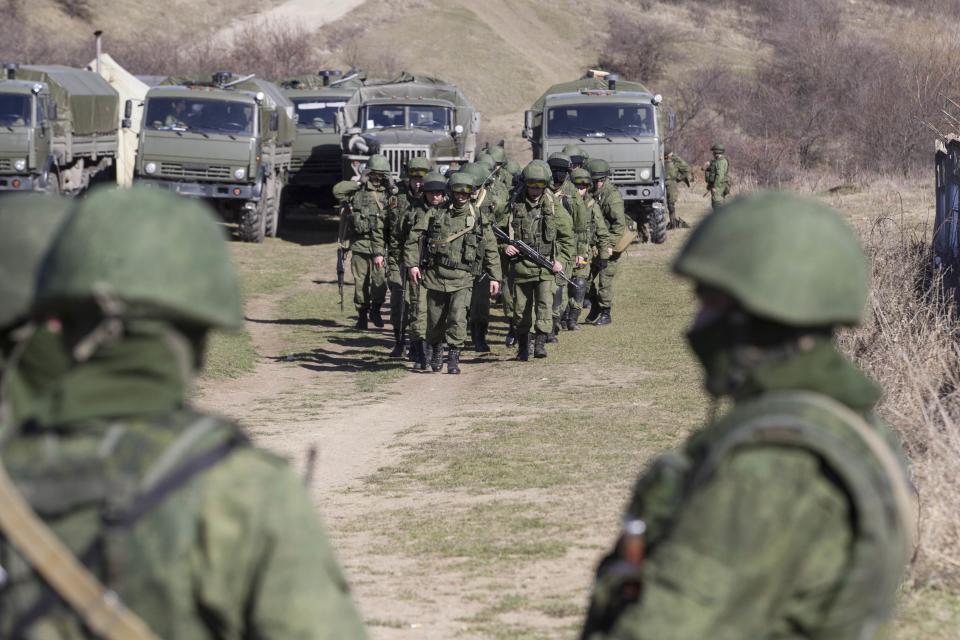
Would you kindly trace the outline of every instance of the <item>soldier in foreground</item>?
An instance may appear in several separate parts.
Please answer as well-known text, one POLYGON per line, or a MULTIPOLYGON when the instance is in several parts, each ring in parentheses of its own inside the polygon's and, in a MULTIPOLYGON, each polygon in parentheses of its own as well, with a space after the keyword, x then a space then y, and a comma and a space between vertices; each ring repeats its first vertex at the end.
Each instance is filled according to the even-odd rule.
POLYGON ((685 183, 689 189, 691 185, 691 176, 689 164, 674 153, 671 149, 667 149, 664 156, 664 163, 666 198, 669 218, 668 229, 689 228, 689 224, 684 220, 678 217, 676 213, 676 204, 678 197, 678 187, 680 183, 685 183))
POLYGON ((351 269, 355 285, 354 301, 358 315, 356 329, 367 330, 369 320, 378 328, 385 326, 380 311, 386 296, 386 251, 384 229, 389 196, 388 192, 390 165, 386 157, 377 154, 370 157, 367 166, 367 175, 348 197, 341 212, 340 237, 341 245, 348 244, 351 252, 351 269))
POLYGON ((710 147, 714 157, 708 163, 705 169, 705 180, 708 192, 711 198, 711 204, 714 210, 721 205, 730 193, 730 187, 731 183, 729 161, 725 155, 725 146, 719 143, 715 143, 710 147))
POLYGON ((409 279, 416 284, 422 282, 427 291, 427 338, 432 350, 430 366, 435 373, 442 369, 442 345, 445 339, 448 349, 447 374, 460 374, 459 357, 467 334, 467 313, 475 278, 484 273, 489 277, 488 294, 493 297, 499 292, 501 276, 499 259, 495 240, 490 229, 490 221, 484 220, 478 209, 469 201, 474 189, 474 178, 467 173, 456 173, 449 180, 450 203, 429 209, 411 231, 405 250, 406 265, 417 265, 421 236, 426 235, 426 267, 413 266, 409 267, 409 279))
POLYGON ((602 326, 612 323, 611 309, 614 291, 613 287, 619 259, 623 252, 633 239, 627 229, 623 200, 619 191, 608 179, 610 175, 610 168, 607 162, 601 159, 591 159, 586 166, 594 185, 591 194, 602 212, 610 234, 613 250, 609 257, 598 256, 595 260, 591 274, 591 308, 585 322, 602 326))
POLYGON ((833 346, 833 329, 859 323, 868 290, 868 268, 855 234, 829 206, 799 196, 765 193, 737 199, 706 219, 693 233, 674 265, 675 272, 693 282, 701 306, 686 337, 705 370, 705 387, 712 396, 732 399, 733 408, 690 438, 681 450, 660 456, 638 479, 617 546, 600 564, 583 639, 820 638, 864 639, 881 637, 892 616, 896 592, 913 549, 912 494, 903 456, 893 435, 872 413, 882 391, 833 346))
POLYGON ((0 457, 16 489, 6 485, 0 507, 0 562, 6 571, 0 598, 0 637, 13 638, 363 638, 365 633, 309 496, 285 463, 251 446, 236 424, 191 410, 186 399, 202 359, 209 329, 241 327, 243 320, 238 283, 220 227, 205 205, 163 191, 138 189, 96 192, 79 202, 57 236, 41 272, 33 314, 38 321, 54 317, 62 328, 59 339, 71 362, 29 422, 7 427, 0 457))

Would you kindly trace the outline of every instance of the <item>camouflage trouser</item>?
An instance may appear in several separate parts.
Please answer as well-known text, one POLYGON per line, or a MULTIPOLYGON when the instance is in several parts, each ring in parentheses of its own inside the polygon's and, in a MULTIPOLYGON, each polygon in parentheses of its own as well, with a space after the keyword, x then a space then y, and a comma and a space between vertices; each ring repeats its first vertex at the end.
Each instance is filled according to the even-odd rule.
POLYGON ((671 187, 667 185, 666 192, 666 202, 670 221, 676 221, 676 204, 678 197, 677 189, 676 186, 671 187))
POLYGON ((515 307, 514 324, 515 331, 519 336, 529 332, 534 327, 537 333, 550 333, 552 329, 552 312, 553 298, 556 287, 555 278, 551 279, 525 282, 514 282, 513 291, 515 307), (537 316, 534 326, 534 312, 537 316))
POLYGON ((486 275, 475 277, 473 286, 469 311, 470 324, 488 324, 490 316, 490 278, 486 275))
MULTIPOLYGON (((568 283, 558 277, 554 295, 553 302, 552 317, 554 322, 559 322, 562 315, 567 307, 569 300, 568 283)), ((572 264, 567 263, 564 267, 564 274, 569 274, 573 272, 572 264)))
POLYGON ((504 314, 512 328, 515 311, 515 305, 513 291, 512 279, 509 275, 510 271, 510 260, 501 254, 501 265, 504 276, 504 282, 502 283, 501 292, 504 314))
POLYGON ((622 254, 615 253, 608 260, 607 268, 600 270, 595 260, 591 269, 591 279, 592 283, 590 293, 591 300, 595 300, 602 308, 609 308, 612 306, 613 292, 613 286, 619 259, 622 254))
POLYGON ((351 264, 351 270, 355 284, 354 301, 356 308, 366 307, 373 305, 382 305, 386 297, 386 274, 384 268, 375 268, 373 263, 374 255, 360 254, 352 251, 351 264))
POLYGON ((711 195, 711 204, 714 211, 721 205, 722 205, 729 193, 729 187, 725 186, 721 187, 718 187, 710 191, 711 195))
POLYGON ((449 347, 458 349, 462 347, 466 339, 467 330, 466 319, 472 289, 470 287, 451 292, 446 292, 427 289, 426 299, 427 305, 427 341, 435 346, 445 341, 449 347))
POLYGON ((425 338, 426 316, 427 307, 424 301, 426 288, 421 285, 415 285, 408 280, 407 285, 406 299, 407 311, 406 310, 408 336, 411 341, 425 338))
POLYGON ((589 263, 572 271, 571 279, 576 285, 567 284, 567 291, 569 303, 569 309, 578 312, 582 309, 590 285, 591 267, 589 263))

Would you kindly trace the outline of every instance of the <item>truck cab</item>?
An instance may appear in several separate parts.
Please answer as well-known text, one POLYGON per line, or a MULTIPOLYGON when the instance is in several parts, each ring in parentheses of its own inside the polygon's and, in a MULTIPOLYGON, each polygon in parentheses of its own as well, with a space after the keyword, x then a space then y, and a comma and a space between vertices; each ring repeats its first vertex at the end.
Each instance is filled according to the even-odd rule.
POLYGON ((19 191, 42 190, 46 188, 49 174, 51 132, 47 117, 49 106, 49 87, 44 83, 3 79, 0 83, 0 191, 19 191))

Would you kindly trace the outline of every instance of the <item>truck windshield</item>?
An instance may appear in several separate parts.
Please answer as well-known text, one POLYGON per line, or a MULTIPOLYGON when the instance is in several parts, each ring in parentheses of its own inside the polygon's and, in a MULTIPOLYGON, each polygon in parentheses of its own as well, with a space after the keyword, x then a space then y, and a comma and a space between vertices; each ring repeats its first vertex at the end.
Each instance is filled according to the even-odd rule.
POLYGON ((407 127, 413 127, 434 130, 450 130, 451 109, 441 106, 419 105, 370 105, 364 108, 364 129, 407 127))
POLYGON ((155 97, 148 100, 146 119, 148 126, 155 130, 172 131, 186 131, 247 136, 253 136, 254 104, 233 101, 204 99, 155 97))
POLYGON ((0 94, 0 126, 25 126, 29 124, 31 119, 30 112, 30 100, 29 96, 17 94, 0 94))
POLYGON ((550 137, 618 137, 649 136, 655 135, 655 119, 653 107, 649 105, 625 104, 580 104, 548 108, 545 136, 550 137))
POLYGON ((314 129, 323 132, 332 132, 336 130, 336 115, 346 103, 342 100, 330 102, 315 98, 294 99, 298 115, 298 129, 314 129))

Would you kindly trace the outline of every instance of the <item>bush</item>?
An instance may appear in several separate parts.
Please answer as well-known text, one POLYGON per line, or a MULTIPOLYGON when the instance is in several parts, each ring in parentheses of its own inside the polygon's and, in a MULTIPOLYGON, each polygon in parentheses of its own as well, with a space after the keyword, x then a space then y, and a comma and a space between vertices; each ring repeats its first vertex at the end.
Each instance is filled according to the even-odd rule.
POLYGON ((608 28, 606 37, 600 49, 597 65, 603 69, 618 73, 626 80, 633 80, 644 83, 653 82, 662 79, 667 61, 678 57, 684 37, 683 33, 679 28, 656 17, 633 18, 629 13, 616 8, 607 13, 608 28))

